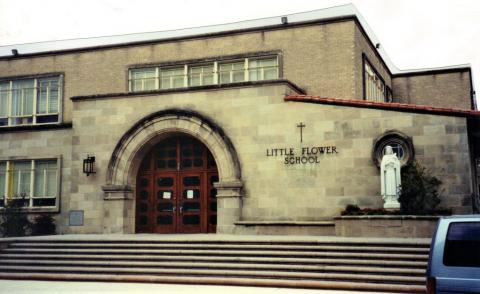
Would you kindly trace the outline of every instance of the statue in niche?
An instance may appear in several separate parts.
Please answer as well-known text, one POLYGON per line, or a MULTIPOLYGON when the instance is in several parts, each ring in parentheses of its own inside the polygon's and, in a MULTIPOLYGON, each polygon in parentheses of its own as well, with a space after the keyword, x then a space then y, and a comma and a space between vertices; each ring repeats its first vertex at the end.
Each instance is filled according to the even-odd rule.
POLYGON ((381 164, 381 194, 384 201, 384 209, 400 209, 400 203, 398 202, 400 185, 401 185, 401 165, 399 160, 393 150, 391 146, 386 146, 385 153, 382 159, 381 164))

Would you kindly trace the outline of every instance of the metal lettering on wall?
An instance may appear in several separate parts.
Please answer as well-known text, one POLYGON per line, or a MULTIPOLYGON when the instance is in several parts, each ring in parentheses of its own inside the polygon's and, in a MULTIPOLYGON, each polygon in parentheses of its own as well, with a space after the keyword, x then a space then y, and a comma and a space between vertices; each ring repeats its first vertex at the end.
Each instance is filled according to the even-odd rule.
MULTIPOLYGON (((293 147, 271 148, 266 149, 266 157, 280 157, 284 158, 284 165, 309 164, 319 164, 321 157, 328 155, 338 154, 337 147, 335 146, 310 146, 308 147, 303 147, 297 148, 293 147)), ((300 142, 303 143, 303 128, 307 126, 300 122, 297 126, 300 130, 300 142)))

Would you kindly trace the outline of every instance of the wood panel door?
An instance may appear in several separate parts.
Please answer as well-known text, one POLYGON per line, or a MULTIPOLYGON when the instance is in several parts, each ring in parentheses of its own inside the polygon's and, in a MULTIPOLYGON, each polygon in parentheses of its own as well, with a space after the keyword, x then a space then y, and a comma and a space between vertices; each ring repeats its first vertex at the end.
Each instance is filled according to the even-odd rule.
POLYGON ((138 173, 136 195, 136 232, 143 233, 214 233, 216 229, 217 208, 216 203, 216 190, 213 185, 218 179, 218 171, 213 157, 207 148, 200 142, 191 137, 185 136, 177 136, 165 140, 156 145, 146 156, 138 173))

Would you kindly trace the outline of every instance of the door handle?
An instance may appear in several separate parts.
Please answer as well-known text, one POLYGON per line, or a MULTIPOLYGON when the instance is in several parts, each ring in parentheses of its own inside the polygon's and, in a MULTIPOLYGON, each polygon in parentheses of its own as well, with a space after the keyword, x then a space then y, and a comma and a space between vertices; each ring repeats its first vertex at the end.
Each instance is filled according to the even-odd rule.
POLYGON ((183 206, 180 206, 179 211, 181 214, 183 211, 183 206))
POLYGON ((176 206, 173 206, 172 211, 173 212, 177 211, 176 210, 176 206))

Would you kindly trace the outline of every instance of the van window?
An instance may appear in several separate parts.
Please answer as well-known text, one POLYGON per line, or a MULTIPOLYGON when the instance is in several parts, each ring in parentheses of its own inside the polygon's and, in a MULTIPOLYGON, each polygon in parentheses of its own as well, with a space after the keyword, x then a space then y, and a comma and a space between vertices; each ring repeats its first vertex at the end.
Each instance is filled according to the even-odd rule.
POLYGON ((445 247, 443 259, 444 265, 448 266, 471 267, 480 267, 480 223, 476 222, 461 222, 457 223, 450 223, 445 243, 445 247))

